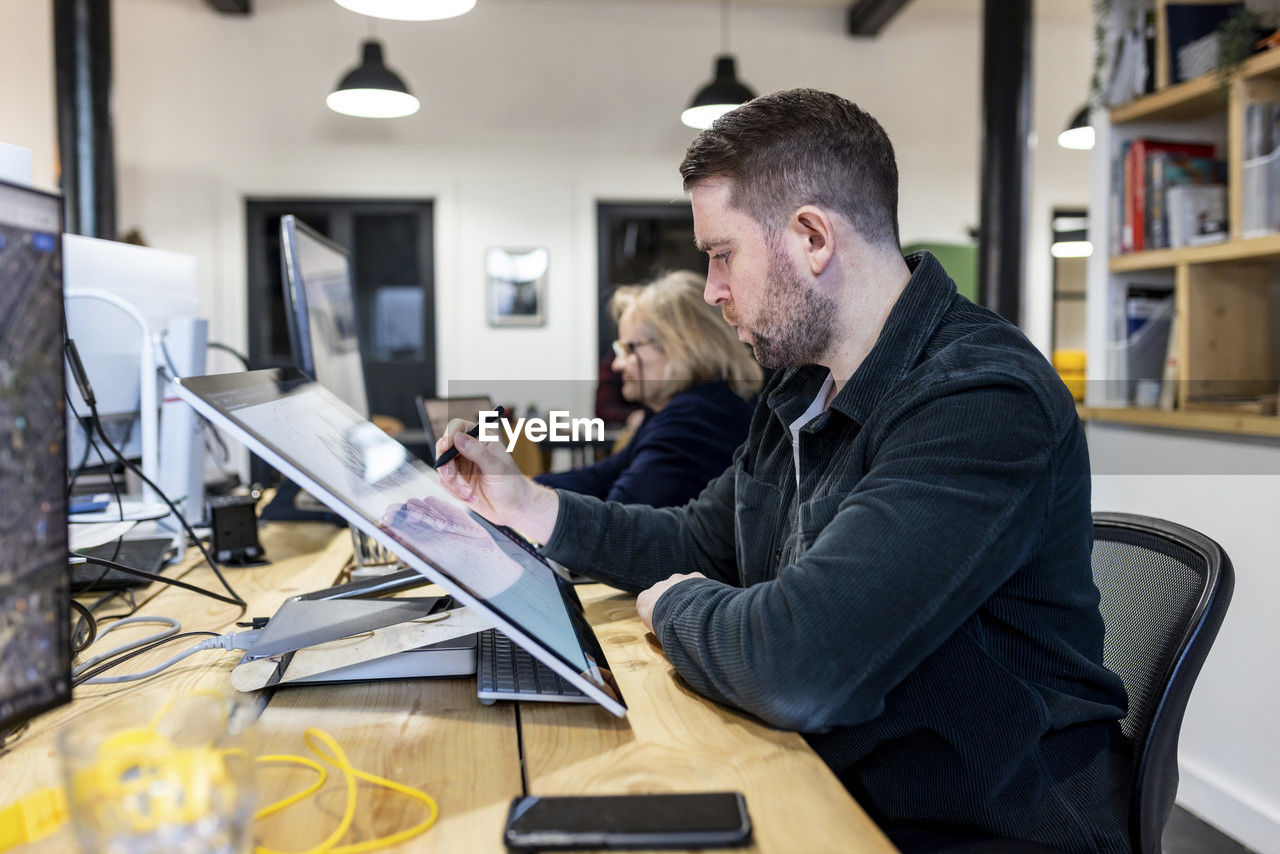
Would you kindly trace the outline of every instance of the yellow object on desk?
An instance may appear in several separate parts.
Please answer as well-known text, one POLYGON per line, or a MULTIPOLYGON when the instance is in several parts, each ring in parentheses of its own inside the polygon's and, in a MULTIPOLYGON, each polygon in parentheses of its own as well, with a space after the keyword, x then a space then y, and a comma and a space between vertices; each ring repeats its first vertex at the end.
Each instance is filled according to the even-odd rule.
POLYGON ((64 790, 58 786, 39 790, 5 807, 0 809, 0 851, 4 851, 23 843, 40 840, 54 833, 67 819, 68 809, 64 790))
MULTIPOLYGON (((165 736, 150 728, 133 728, 113 733, 104 740, 96 763, 76 773, 72 784, 78 804, 95 804, 95 812, 108 809, 114 813, 104 824, 117 841, 124 835, 139 841, 153 837, 163 844, 163 835, 183 826, 196 826, 218 815, 222 806, 216 802, 233 782, 234 772, 226 763, 244 759, 242 751, 204 748, 176 748, 165 736)), ((308 748, 342 772, 346 783, 346 806, 340 823, 321 844, 307 850, 306 854, 364 854, 404 842, 428 830, 440 814, 433 797, 415 788, 352 767, 346 753, 328 733, 312 727, 304 734, 308 748), (357 802, 357 779, 401 793, 424 804, 429 814, 417 824, 384 837, 346 845, 337 845, 353 824, 357 802)), ((56 787, 40 790, 0 810, 0 851, 49 836, 71 815, 65 790, 56 787)), ((255 812, 253 819, 266 818, 306 799, 321 788, 328 776, 322 764, 306 757, 280 754, 256 757, 256 762, 298 764, 316 771, 319 779, 305 789, 255 812)), ((258 845, 255 854, 285 854, 258 845)))

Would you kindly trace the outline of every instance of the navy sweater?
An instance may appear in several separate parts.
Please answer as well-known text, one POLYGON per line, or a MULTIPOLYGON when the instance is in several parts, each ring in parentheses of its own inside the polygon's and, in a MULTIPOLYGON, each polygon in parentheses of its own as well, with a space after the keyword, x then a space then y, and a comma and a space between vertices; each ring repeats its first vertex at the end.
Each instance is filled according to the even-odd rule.
POLYGON ((1121 680, 1101 665, 1103 630, 1091 568, 1090 474, 1085 438, 1070 395, 1045 359, 1014 326, 963 298, 932 255, 908 257, 913 275, 866 360, 825 411, 801 429, 799 487, 788 427, 811 403, 828 371, 811 365, 774 376, 732 466, 683 508, 656 509, 608 503, 564 492, 547 554, 571 568, 636 591, 680 571, 708 575, 672 586, 656 603, 652 624, 667 658, 696 691, 784 728, 800 731, 889 835, 912 829, 1033 840, 1076 852, 1127 852, 1126 799, 1128 748, 1117 726, 1127 703, 1121 680))
POLYGON ((698 495, 710 480, 720 475, 731 462, 733 452, 746 438, 753 406, 734 393, 725 381, 696 385, 674 396, 661 410, 649 414, 627 444, 617 453, 593 465, 564 472, 539 475, 534 479, 544 485, 618 502, 644 504, 657 507, 682 505, 698 495))

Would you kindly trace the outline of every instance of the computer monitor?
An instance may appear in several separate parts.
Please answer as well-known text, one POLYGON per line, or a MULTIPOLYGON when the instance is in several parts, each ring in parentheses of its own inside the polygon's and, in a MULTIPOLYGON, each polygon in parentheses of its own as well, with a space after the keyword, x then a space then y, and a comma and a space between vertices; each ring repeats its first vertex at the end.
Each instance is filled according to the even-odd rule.
POLYGON ((494 410, 494 405, 491 398, 478 396, 449 398, 431 398, 419 395, 414 400, 429 449, 433 449, 438 438, 444 435, 448 422, 455 418, 470 420, 476 420, 479 413, 494 410))
POLYGON ((67 555, 67 521, 65 392, 63 367, 62 222, 60 198, 17 185, 0 183, 0 506, 0 739, 15 726, 43 711, 69 701, 71 688, 67 555))
MULTIPOLYGON (((65 298, 68 336, 74 340, 92 387, 103 426, 115 446, 129 459, 140 460, 140 469, 172 500, 182 499, 183 514, 192 525, 204 520, 202 426, 188 406, 166 393, 163 374, 204 374, 207 321, 200 317, 198 259, 186 254, 76 235, 64 235, 65 298)), ((116 461, 85 453, 89 411, 73 384, 69 414, 69 458, 75 466, 81 461, 113 465, 116 461)), ((132 502, 130 509, 144 519, 166 512, 145 486, 141 503, 132 502)), ((117 513, 114 507, 103 516, 117 513)))
POLYGON ((458 600, 608 711, 622 717, 627 709, 598 642, 569 583, 561 579, 540 555, 475 513, 445 490, 437 473, 318 383, 295 371, 276 369, 183 379, 176 392, 207 417, 348 521, 458 600))
POLYGON ((297 367, 365 417, 369 414, 355 297, 351 276, 348 250, 318 233, 291 214, 281 218, 281 244, 284 290, 291 343, 297 367))

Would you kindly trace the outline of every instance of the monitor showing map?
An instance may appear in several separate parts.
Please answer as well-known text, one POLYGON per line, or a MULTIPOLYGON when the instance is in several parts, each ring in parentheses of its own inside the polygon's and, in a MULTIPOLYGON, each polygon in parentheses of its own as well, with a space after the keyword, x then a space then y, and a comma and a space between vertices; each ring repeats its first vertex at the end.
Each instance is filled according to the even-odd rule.
POLYGON ((71 699, 67 548, 67 472, 63 340, 64 331, 61 253, 62 214, 60 198, 25 187, 0 182, 0 737, 32 716, 71 699))

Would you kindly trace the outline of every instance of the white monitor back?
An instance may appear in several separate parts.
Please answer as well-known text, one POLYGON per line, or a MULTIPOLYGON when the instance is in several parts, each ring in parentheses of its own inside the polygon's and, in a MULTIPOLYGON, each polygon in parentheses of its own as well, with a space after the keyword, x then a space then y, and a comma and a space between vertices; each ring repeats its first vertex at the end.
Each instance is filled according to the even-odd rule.
POLYGON ((33 186, 33 169, 32 152, 28 149, 0 142, 0 179, 8 182, 25 186, 33 186))
POLYGON ((66 233, 64 237, 64 286, 69 289, 94 289, 107 291, 121 297, 140 312, 157 335, 164 331, 173 318, 199 316, 199 262, 196 256, 66 233))
MULTIPOLYGON (((194 435, 179 453, 175 444, 166 452, 172 459, 160 460, 160 402, 166 395, 156 368, 174 360, 173 348, 162 339, 173 323, 188 323, 199 315, 199 261, 194 256, 66 233, 63 239, 63 264, 68 336, 74 340, 104 420, 124 425, 116 443, 127 456, 141 459, 143 472, 152 480, 161 481, 164 468, 190 472, 193 457, 201 460, 202 436, 194 435)), ((69 436, 69 459, 74 466, 83 456, 85 436, 74 421, 69 436)), ((169 495, 171 499, 185 497, 189 500, 184 513, 189 519, 203 514, 202 497, 188 491, 169 495)), ((203 373, 203 334, 199 343, 198 366, 188 347, 179 374, 203 373)), ((74 416, 89 414, 73 382, 68 382, 74 416)))

